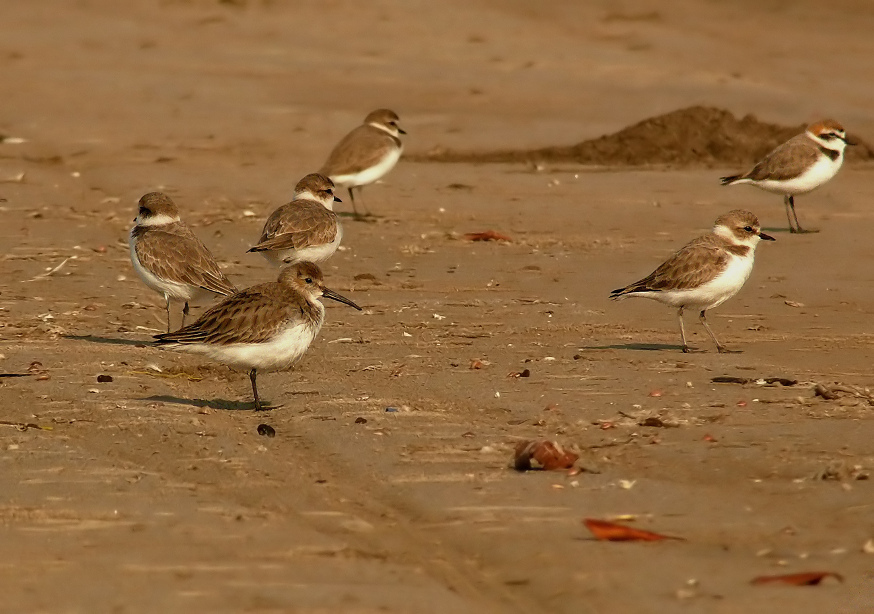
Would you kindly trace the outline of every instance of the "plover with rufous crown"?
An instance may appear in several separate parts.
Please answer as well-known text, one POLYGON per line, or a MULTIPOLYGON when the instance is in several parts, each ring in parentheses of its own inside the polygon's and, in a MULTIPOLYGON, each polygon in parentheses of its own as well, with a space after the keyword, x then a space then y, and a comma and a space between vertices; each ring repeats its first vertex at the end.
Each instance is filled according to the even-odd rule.
POLYGON ((178 209, 170 197, 160 192, 150 192, 141 197, 138 203, 138 214, 129 236, 130 255, 133 267, 146 285, 164 296, 166 303, 168 333, 170 329, 170 300, 184 301, 182 326, 189 311, 189 303, 200 299, 217 295, 226 296, 233 294, 237 289, 226 277, 211 253, 180 218, 178 209))
POLYGON ((845 146, 856 144, 849 140, 843 127, 835 120, 824 120, 809 125, 805 131, 778 146, 746 173, 721 178, 722 185, 750 184, 767 191, 783 195, 790 232, 794 233, 819 232, 800 228, 793 200, 796 195, 808 193, 828 182, 836 175, 843 163, 845 146))
POLYGON ((175 332, 155 336, 158 344, 190 353, 199 354, 232 367, 248 371, 256 410, 273 409, 262 405, 257 388, 257 371, 274 371, 288 369, 301 359, 317 335, 324 321, 324 307, 319 298, 326 297, 361 310, 353 301, 325 287, 322 272, 315 263, 301 262, 281 270, 277 281, 258 285, 242 290, 206 311, 197 321, 175 332))
POLYGON ((756 247, 760 240, 774 241, 774 238, 762 232, 757 217, 748 211, 735 210, 718 217, 711 232, 692 241, 678 251, 648 276, 630 285, 613 291, 609 298, 616 300, 632 297, 642 297, 652 299, 677 308, 681 335, 683 352, 695 351, 687 344, 682 313, 687 308, 700 310, 699 319, 717 346, 717 352, 733 352, 719 342, 707 322, 705 312, 716 307, 737 294, 751 274, 756 247))
POLYGON ((331 178, 335 185, 348 188, 355 216, 361 218, 355 203, 354 189, 358 189, 359 193, 364 186, 375 182, 392 170, 397 163, 403 151, 403 144, 398 135, 407 133, 398 126, 399 119, 396 113, 388 109, 379 109, 367 114, 363 123, 348 134, 336 145, 329 155, 327 160, 319 172, 331 178))
POLYGON ((342 202, 334 194, 334 184, 330 179, 320 174, 314 173, 306 176, 297 183, 292 201, 277 208, 267 219, 258 243, 247 251, 260 253, 270 262, 279 266, 305 261, 320 263, 333 255, 339 246, 342 236, 342 229, 337 216, 333 211, 333 202, 342 202))

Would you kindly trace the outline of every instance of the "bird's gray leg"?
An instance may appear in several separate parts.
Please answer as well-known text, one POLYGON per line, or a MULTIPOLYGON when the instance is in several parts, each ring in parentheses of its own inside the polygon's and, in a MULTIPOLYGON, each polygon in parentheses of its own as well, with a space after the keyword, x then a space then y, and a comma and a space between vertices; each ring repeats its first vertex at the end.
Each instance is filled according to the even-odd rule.
POLYGON ((165 294, 166 307, 167 315, 167 332, 170 333, 171 331, 170 308, 170 299, 169 294, 165 294))
POLYGON ((792 210, 792 213, 795 220, 796 232, 801 233, 816 233, 820 231, 816 230, 806 230, 802 229, 798 221, 797 216, 794 205, 794 197, 790 195, 789 200, 789 204, 792 210))
MULTIPOLYGON (((789 226, 790 233, 794 233, 798 232, 793 224, 792 215, 794 215, 794 197, 790 195, 784 195, 784 204, 786 211, 787 218, 789 226)), ((797 224, 797 215, 795 223, 797 224)))
POLYGON ((680 306, 678 310, 678 318, 681 335, 682 343, 682 352, 687 353, 694 351, 687 344, 684 326, 683 315, 684 311, 684 307, 680 306))
POLYGON ((184 328, 186 316, 189 314, 189 303, 186 301, 184 304, 181 328, 184 328))
POLYGON ((255 411, 261 411, 262 409, 260 400, 257 389, 256 380, 256 369, 252 368, 249 372, 249 375, 252 387, 255 405, 255 411))
POLYGON ((721 344, 717 339, 715 335, 709 326, 706 317, 705 310, 702 310, 699 315, 699 319, 715 343, 719 353, 740 353, 742 350, 731 350, 721 344))
POLYGON ((363 216, 357 211, 357 207, 355 201, 354 194, 353 189, 354 191, 354 186, 350 186, 348 190, 353 209, 354 214, 357 219, 361 219, 363 216))

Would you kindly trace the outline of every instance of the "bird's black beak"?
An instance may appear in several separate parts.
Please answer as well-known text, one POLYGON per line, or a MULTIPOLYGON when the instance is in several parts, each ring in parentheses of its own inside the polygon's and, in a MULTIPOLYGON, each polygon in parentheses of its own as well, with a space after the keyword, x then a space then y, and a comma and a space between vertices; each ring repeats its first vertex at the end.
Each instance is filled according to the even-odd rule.
POLYGON ((349 299, 327 288, 323 288, 322 292, 322 296, 348 305, 362 312, 362 308, 349 299))
POLYGON ((407 133, 406 131, 399 127, 397 127, 399 134, 403 134, 406 135, 407 133))
POLYGON ((841 138, 847 146, 854 146, 858 145, 858 142, 850 140, 848 137, 841 138))
POLYGON ((333 200, 335 201, 333 202, 343 202, 340 198, 335 195, 333 200))
POLYGON ((770 241, 774 241, 777 240, 773 237, 765 233, 760 232, 758 235, 762 240, 770 241))

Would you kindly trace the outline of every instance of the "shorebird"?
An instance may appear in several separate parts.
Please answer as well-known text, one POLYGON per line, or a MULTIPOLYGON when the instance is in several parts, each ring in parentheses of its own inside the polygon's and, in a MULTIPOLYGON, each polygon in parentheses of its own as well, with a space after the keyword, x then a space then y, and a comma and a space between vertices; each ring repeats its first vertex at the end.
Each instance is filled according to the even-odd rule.
POLYGON ((396 113, 388 109, 378 109, 367 115, 363 123, 348 134, 336 145, 329 155, 327 160, 319 172, 328 177, 337 185, 348 189, 356 218, 361 217, 356 208, 353 190, 375 182, 392 170, 400 158, 403 148, 399 135, 407 133, 398 126, 399 119, 396 113))
POLYGON ((753 266, 756 246, 760 240, 774 241, 774 238, 762 232, 757 217, 748 211, 735 210, 717 218, 712 231, 690 242, 667 260, 648 276, 623 288, 612 291, 610 298, 616 300, 632 297, 642 297, 652 299, 677 308, 683 352, 694 351, 687 344, 682 313, 687 308, 700 310, 699 319, 716 345, 718 352, 733 352, 720 343, 706 321, 705 312, 721 304, 738 293, 750 275, 753 266))
POLYGON ((746 173, 721 178, 722 185, 750 184, 767 191, 783 195, 790 232, 794 233, 819 232, 801 229, 795 210, 794 196, 810 192, 831 180, 843 165, 845 146, 856 144, 848 140, 844 129, 837 121, 826 120, 810 124, 804 133, 798 135, 778 146, 746 173))
POLYGON ((216 295, 227 296, 235 292, 236 288, 226 277, 210 252, 181 219, 177 207, 170 197, 160 192, 150 192, 141 197, 137 216, 129 237, 130 254, 133 267, 146 285, 164 296, 167 310, 167 328, 170 333, 170 300, 184 301, 182 326, 189 311, 189 302, 216 295))
POLYGON ((330 179, 315 172, 306 176, 296 184, 292 201, 277 208, 267 219, 258 243, 247 251, 260 253, 270 262, 278 266, 304 261, 321 262, 332 256, 340 244, 342 232, 338 217, 333 211, 333 202, 342 202, 334 194, 334 184, 330 179))
POLYGON ((234 368, 247 370, 250 378, 256 411, 272 408, 262 405, 257 389, 256 378, 258 371, 275 371, 288 369, 301 359, 320 330, 324 319, 324 307, 318 298, 326 297, 361 310, 353 301, 325 287, 321 270, 315 263, 301 262, 282 269, 277 281, 258 285, 240 291, 208 310, 194 323, 175 332, 155 336, 158 344, 190 353, 200 354, 234 368))

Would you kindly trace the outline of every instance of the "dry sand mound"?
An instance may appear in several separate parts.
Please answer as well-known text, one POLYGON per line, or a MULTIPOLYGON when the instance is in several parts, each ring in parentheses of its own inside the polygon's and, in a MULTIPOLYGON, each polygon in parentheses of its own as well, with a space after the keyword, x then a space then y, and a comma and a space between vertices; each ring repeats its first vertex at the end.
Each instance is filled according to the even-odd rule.
MULTIPOLYGON (((569 146, 560 146, 531 150, 511 150, 487 152, 466 152, 441 149, 414 158, 421 161, 506 163, 511 162, 565 162, 609 166, 670 165, 675 167, 698 166, 746 166, 761 158, 780 143, 802 131, 804 126, 787 127, 762 122, 752 115, 748 115, 739 120, 726 110, 709 107, 694 106, 644 120, 615 133, 569 146)), ((859 146, 848 148, 847 161, 852 162, 874 159, 874 149, 853 135, 859 146)))

